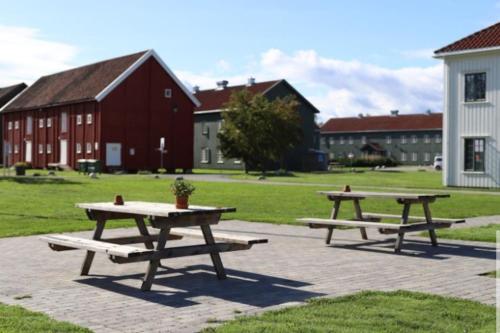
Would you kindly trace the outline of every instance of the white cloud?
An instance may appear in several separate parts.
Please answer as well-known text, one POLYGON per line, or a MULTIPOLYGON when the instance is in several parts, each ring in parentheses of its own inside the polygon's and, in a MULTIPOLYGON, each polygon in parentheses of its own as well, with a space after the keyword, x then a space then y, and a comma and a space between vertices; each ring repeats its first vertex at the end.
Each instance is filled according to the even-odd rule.
POLYGON ((423 49, 405 50, 398 52, 404 57, 410 59, 428 59, 426 60, 432 59, 434 52, 435 49, 426 48, 428 49, 423 49))
POLYGON ((369 114, 386 114, 393 109, 398 109, 403 113, 423 112, 428 109, 441 112, 442 106, 442 64, 425 67, 408 67, 393 69, 353 60, 347 61, 319 56, 314 50, 302 50, 289 54, 277 49, 271 49, 261 54, 259 63, 229 77, 223 77, 209 73, 196 74, 189 72, 178 72, 179 76, 188 84, 201 86, 203 88, 213 88, 217 80, 226 79, 232 84, 244 83, 249 76, 254 76, 259 81, 282 78, 289 80, 300 92, 321 110, 320 120, 325 120, 331 117, 356 115, 360 113, 369 114))
POLYGON ((220 59, 216 64, 217 68, 222 71, 229 71, 231 68, 231 66, 229 62, 223 59, 220 59))
POLYGON ((0 45, 2 45, 2 49, 0 53, 0 86, 15 84, 23 81, 29 84, 41 76, 60 71, 72 67, 71 62, 74 58, 77 52, 76 47, 63 43, 48 40, 42 36, 39 30, 32 28, 0 25, 0 45))

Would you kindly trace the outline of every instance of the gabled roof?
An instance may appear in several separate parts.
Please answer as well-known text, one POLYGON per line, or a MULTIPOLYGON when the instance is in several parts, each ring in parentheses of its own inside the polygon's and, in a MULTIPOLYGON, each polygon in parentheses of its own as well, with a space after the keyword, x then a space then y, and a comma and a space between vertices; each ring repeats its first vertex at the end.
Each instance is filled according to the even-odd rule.
POLYGON ((442 129, 442 113, 432 113, 430 114, 418 114, 390 116, 367 116, 361 117, 333 118, 329 119, 321 128, 321 133, 337 133, 360 132, 391 131, 433 130, 442 129))
POLYGON ((200 103, 179 80, 160 58, 153 49, 133 54, 107 60, 42 77, 1 110, 7 112, 45 107, 78 102, 93 101, 100 101, 148 59, 154 57, 196 106, 200 103))
POLYGON ((265 94, 279 84, 282 83, 286 85, 296 94, 298 98, 302 100, 310 106, 317 114, 320 111, 304 97, 291 85, 286 80, 282 79, 280 80, 274 80, 254 83, 253 85, 243 85, 229 86, 223 89, 211 89, 198 91, 195 95, 202 105, 195 109, 195 113, 202 113, 206 112, 219 111, 223 109, 225 104, 229 101, 230 97, 233 92, 240 91, 246 89, 254 94, 265 94))
POLYGON ((18 84, 6 87, 0 88, 0 107, 1 107, 7 103, 17 95, 23 91, 27 86, 25 83, 21 83, 19 84, 18 84))
POLYGON ((201 90, 195 93, 195 95, 199 101, 200 101, 201 105, 195 109, 195 112, 204 111, 210 111, 219 110, 223 109, 225 103, 229 101, 230 97, 233 92, 240 91, 246 89, 252 93, 255 94, 259 93, 263 94, 276 84, 280 82, 280 80, 275 80, 271 81, 259 82, 250 86, 244 85, 229 86, 223 89, 213 89, 201 90))
POLYGON ((437 56, 443 56, 447 54, 462 53, 465 51, 485 51, 494 48, 500 48, 500 22, 486 28, 472 34, 446 46, 439 49, 434 52, 437 56))

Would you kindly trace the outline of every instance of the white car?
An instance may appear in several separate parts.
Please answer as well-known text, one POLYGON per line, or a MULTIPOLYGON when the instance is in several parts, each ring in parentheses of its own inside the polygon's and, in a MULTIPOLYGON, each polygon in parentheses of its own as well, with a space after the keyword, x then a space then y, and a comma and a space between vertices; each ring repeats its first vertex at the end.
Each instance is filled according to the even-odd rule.
POLYGON ((436 157, 435 155, 433 166, 435 170, 442 170, 442 157, 441 155, 437 155, 436 157))

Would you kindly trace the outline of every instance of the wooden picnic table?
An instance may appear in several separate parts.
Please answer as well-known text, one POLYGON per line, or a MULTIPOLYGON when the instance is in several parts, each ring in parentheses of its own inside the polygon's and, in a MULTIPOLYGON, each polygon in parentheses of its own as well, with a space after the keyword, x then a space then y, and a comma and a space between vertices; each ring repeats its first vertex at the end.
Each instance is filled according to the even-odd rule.
POLYGON ((173 204, 142 202, 125 202, 123 206, 107 202, 105 203, 82 203, 75 206, 85 210, 88 218, 96 223, 92 240, 65 235, 50 235, 41 237, 54 251, 61 251, 79 249, 87 250, 81 269, 81 275, 88 275, 96 252, 106 253, 111 261, 120 264, 144 261, 149 261, 141 288, 144 291, 150 290, 156 273, 162 259, 204 254, 209 254, 218 278, 223 280, 227 276, 220 256, 221 252, 245 250, 258 243, 267 243, 267 239, 261 239, 252 237, 228 234, 212 233, 211 226, 219 223, 222 213, 235 212, 236 208, 198 206, 190 205, 188 209, 177 209, 173 204), (139 234, 134 236, 111 238, 101 238, 108 220, 134 219, 139 234), (190 237, 204 238, 204 244, 174 247, 166 247, 167 241, 180 239, 185 236, 190 237), (160 230, 158 234, 150 234, 146 226, 145 219, 149 222, 150 226, 160 230), (145 248, 130 246, 130 244, 143 243, 145 248), (199 227, 200 230, 187 227, 199 227))
POLYGON ((405 233, 419 231, 428 231, 432 246, 438 246, 435 229, 444 228, 449 228, 452 224, 466 222, 462 219, 433 218, 431 213, 430 204, 441 198, 450 198, 449 194, 411 193, 371 192, 319 191, 318 193, 325 196, 331 201, 333 201, 333 207, 329 219, 306 218, 298 219, 298 221, 307 224, 312 228, 327 228, 326 244, 330 244, 334 228, 340 226, 355 227, 360 229, 362 239, 367 240, 366 228, 377 228, 381 233, 388 234, 397 234, 394 250, 400 253, 405 233), (403 206, 401 215, 374 213, 367 213, 362 211, 360 202, 366 198, 393 199, 399 204, 403 206), (338 216, 341 205, 343 201, 352 201, 354 206, 355 216, 353 220, 339 220, 338 216), (410 209, 412 205, 422 205, 424 216, 410 216, 410 209), (381 219, 399 219, 401 223, 381 223, 381 219))

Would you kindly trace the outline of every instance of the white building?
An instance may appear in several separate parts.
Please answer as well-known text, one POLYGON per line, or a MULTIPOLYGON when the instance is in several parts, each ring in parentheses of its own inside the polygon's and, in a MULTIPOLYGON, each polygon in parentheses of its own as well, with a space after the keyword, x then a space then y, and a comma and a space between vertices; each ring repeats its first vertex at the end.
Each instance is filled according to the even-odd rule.
POLYGON ((444 59, 444 90, 443 151, 444 163, 443 181, 446 186, 484 187, 500 187, 500 22, 473 34, 435 51, 435 57, 444 59))

